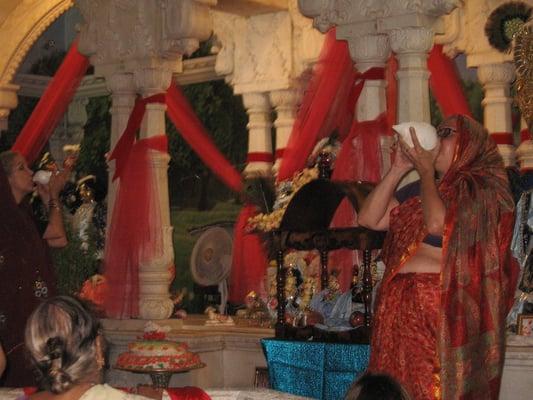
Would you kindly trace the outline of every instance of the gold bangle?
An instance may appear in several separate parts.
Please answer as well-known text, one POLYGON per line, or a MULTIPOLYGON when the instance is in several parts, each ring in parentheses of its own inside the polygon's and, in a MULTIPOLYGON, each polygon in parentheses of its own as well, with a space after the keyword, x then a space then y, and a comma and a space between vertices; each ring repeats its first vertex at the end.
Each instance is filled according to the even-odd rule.
POLYGON ((61 210, 61 206, 58 200, 56 199, 50 199, 48 204, 49 208, 50 209, 54 208, 58 210, 61 210))

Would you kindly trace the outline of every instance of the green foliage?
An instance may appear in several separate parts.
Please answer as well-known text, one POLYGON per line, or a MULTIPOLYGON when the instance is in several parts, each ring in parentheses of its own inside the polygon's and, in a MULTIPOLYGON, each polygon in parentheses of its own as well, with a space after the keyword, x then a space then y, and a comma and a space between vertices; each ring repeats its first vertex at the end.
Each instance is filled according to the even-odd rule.
POLYGON ((70 230, 67 222, 65 227, 67 232, 68 242, 67 246, 59 249, 52 249, 52 257, 58 280, 57 285, 60 294, 72 295, 78 292, 85 280, 98 272, 98 266, 99 262, 96 256, 96 249, 94 245, 93 233, 89 231, 88 251, 81 250, 82 242, 78 235, 70 230))
POLYGON ((85 134, 81 143, 80 154, 75 167, 78 177, 82 177, 91 174, 96 176, 95 191, 96 200, 99 201, 104 197, 107 192, 107 165, 105 155, 109 149, 110 143, 110 138, 111 116, 109 111, 111 103, 110 96, 102 96, 104 97, 91 98, 86 108, 88 117, 85 127, 85 134))
MULTIPOLYGON (((184 93, 218 149, 236 168, 241 169, 245 161, 247 145, 247 132, 246 128, 247 116, 242 104, 241 98, 233 95, 231 88, 224 81, 212 81, 183 87, 184 93)), ((196 202, 199 192, 196 184, 210 179, 210 172, 177 131, 171 122, 167 120, 166 127, 169 139, 169 151, 171 158, 169 169, 169 176, 171 201, 173 204, 192 205, 186 201, 192 199, 196 202)), ((220 199, 227 198, 229 192, 221 190, 216 197, 220 199)))
MULTIPOLYGON (((474 118, 481 123, 483 122, 483 110, 481 102, 484 96, 482 87, 480 83, 476 81, 461 81, 464 93, 474 118)), ((437 126, 443 121, 443 117, 434 97, 430 94, 430 105, 431 125, 437 126)))

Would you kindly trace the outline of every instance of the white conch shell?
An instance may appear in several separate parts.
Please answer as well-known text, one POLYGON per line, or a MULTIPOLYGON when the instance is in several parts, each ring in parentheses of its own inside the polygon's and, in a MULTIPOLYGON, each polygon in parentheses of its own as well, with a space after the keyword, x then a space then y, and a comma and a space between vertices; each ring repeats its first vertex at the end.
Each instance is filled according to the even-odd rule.
POLYGON ((51 171, 42 170, 38 170, 33 176, 33 181, 40 184, 44 185, 48 184, 52 173, 51 171))
POLYGON ((405 122, 397 125, 393 125, 393 129, 399 134, 409 147, 414 147, 410 133, 409 128, 412 127, 415 129, 418 140, 423 148, 427 150, 432 150, 437 146, 438 142, 438 138, 435 127, 427 123, 423 122, 409 121, 411 122, 405 122))

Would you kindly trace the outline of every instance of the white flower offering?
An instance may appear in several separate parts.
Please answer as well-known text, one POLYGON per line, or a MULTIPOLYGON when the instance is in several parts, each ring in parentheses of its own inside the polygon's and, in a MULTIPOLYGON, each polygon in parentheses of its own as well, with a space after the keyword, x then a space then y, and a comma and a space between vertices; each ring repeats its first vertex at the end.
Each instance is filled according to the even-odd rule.
POLYGON ((422 147, 427 150, 432 150, 437 146, 438 142, 438 138, 435 127, 427 123, 423 122, 410 121, 395 125, 393 125, 393 129, 405 142, 409 147, 414 147, 410 132, 410 127, 414 128, 419 142, 422 147))

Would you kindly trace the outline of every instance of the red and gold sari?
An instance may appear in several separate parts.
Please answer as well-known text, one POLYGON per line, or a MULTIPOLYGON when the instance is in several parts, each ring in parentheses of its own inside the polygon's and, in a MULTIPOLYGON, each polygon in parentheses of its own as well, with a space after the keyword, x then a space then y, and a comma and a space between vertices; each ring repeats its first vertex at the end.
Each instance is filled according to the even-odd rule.
POLYGON ((418 196, 407 200, 391 212, 390 229, 383 251, 383 258, 387 268, 381 287, 376 307, 371 359, 369 369, 374 372, 385 372, 395 377, 409 390, 415 399, 497 399, 504 360, 505 332, 505 318, 511 304, 518 271, 517 265, 510 252, 510 245, 514 220, 514 205, 503 163, 495 145, 481 125, 467 117, 455 115, 458 135, 453 163, 441 182, 438 189, 447 209, 445 219, 440 279, 434 296, 427 289, 433 282, 418 282, 425 275, 438 274, 407 274, 403 277, 398 273, 407 260, 414 254, 427 233, 418 196), (402 284, 398 279, 404 280, 417 275, 412 283, 417 298, 409 304, 399 304, 397 299, 390 299, 402 284), (419 336, 418 340, 402 342, 395 339, 398 332, 388 331, 391 319, 402 320, 410 338, 419 336), (393 354, 383 354, 391 350, 412 356, 402 359, 403 366, 393 354), (435 310, 435 317, 431 318, 431 309, 435 310))

